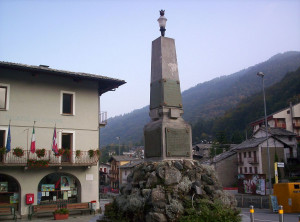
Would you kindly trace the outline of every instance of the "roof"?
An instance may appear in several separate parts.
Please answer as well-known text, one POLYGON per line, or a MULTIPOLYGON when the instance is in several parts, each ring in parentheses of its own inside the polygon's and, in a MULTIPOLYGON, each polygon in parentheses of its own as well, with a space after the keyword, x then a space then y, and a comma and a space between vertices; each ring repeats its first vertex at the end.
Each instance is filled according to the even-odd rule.
POLYGON ((207 149, 211 148, 213 144, 209 143, 210 144, 205 143, 207 144, 201 143, 195 145, 194 144, 193 149, 196 149, 196 147, 199 147, 199 149, 207 149))
POLYGON ((260 144, 266 140, 266 138, 265 137, 262 137, 258 138, 253 138, 246 140, 240 144, 234 147, 234 150, 237 150, 249 148, 254 148, 258 146, 260 144))
POLYGON ((212 160, 210 159, 207 160, 202 163, 205 164, 209 164, 213 162, 216 163, 214 162, 218 162, 232 156, 236 154, 236 151, 234 150, 230 150, 225 152, 224 152, 215 156, 212 160))
POLYGON ((95 80, 99 82, 100 83, 101 81, 101 88, 99 85, 99 91, 101 94, 105 92, 109 91, 122 85, 126 83, 125 81, 100 75, 86 73, 80 72, 75 72, 56 69, 49 68, 49 66, 43 65, 38 66, 28 65, 17 63, 15 63, 0 61, 0 68, 4 68, 9 69, 25 71, 36 72, 52 75, 70 77, 76 80, 84 79, 89 80, 95 80))
MULTIPOLYGON (((296 136, 296 134, 292 132, 285 129, 281 128, 268 127, 268 133, 269 133, 275 136, 296 136)), ((260 127, 261 130, 266 131, 266 128, 264 127, 260 127)))
POLYGON ((99 166, 104 165, 110 167, 110 164, 101 162, 100 164, 99 162, 99 166))
POLYGON ((121 156, 111 156, 111 157, 108 162, 111 162, 113 159, 118 162, 123 161, 131 161, 138 160, 138 159, 131 157, 123 155, 119 155, 121 156))
POLYGON ((139 159, 137 160, 131 161, 131 162, 120 166, 120 168, 129 168, 136 167, 134 166, 141 164, 139 163, 145 162, 143 160, 139 159))

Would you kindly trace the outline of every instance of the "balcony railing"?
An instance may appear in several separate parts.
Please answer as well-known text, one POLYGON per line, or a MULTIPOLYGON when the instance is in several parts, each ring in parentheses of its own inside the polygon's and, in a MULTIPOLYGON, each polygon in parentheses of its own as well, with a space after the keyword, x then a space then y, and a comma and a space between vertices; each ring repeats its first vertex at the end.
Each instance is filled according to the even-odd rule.
POLYGON ((300 128, 300 122, 294 122, 293 125, 294 128, 300 128))
POLYGON ((286 123, 277 123, 277 127, 280 128, 286 129, 286 123))
POLYGON ((258 164, 259 163, 257 158, 251 157, 253 158, 248 158, 248 163, 253 164, 258 164))
POLYGON ((50 150, 46 150, 44 157, 38 157, 36 153, 32 153, 29 151, 24 151, 24 155, 20 157, 15 156, 12 151, 9 152, 0 157, 0 166, 25 166, 32 167, 40 165, 41 166, 88 166, 97 165, 99 157, 96 153, 91 157, 89 151, 81 151, 77 157, 75 152, 71 152, 67 154, 62 154, 61 156, 57 156, 54 152, 50 150))
POLYGON ((107 123, 107 112, 106 111, 104 112, 100 112, 99 115, 99 125, 102 126, 100 125, 105 126, 107 123))

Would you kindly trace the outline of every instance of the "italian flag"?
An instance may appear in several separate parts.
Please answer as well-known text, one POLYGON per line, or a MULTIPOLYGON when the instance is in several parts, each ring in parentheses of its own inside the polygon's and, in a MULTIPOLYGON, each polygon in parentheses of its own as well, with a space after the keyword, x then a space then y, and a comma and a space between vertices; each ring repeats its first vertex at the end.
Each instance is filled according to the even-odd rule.
POLYGON ((36 143, 35 138, 35 132, 34 127, 33 125, 33 129, 31 141, 31 146, 30 151, 33 153, 35 153, 35 141, 36 143))

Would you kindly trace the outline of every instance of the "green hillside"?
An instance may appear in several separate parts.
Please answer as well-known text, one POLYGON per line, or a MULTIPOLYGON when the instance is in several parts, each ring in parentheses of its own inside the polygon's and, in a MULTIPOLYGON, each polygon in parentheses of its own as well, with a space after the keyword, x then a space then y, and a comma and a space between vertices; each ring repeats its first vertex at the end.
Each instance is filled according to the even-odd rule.
MULTIPOLYGON (((294 71, 300 66, 300 52, 287 52, 282 54, 277 54, 266 61, 235 73, 227 76, 223 76, 197 85, 187 90, 182 93, 184 113, 184 119, 192 124, 195 131, 193 138, 197 140, 203 139, 203 136, 211 135, 214 131, 218 129, 213 120, 224 115, 226 111, 233 108, 241 101, 256 93, 261 91, 261 80, 255 75, 259 71, 266 73, 265 80, 265 86, 268 87, 280 81, 284 77, 287 72, 294 71), (200 123, 204 124, 206 129, 203 135, 198 133, 202 131, 196 129, 200 127, 200 123)), ((141 143, 143 138, 143 126, 151 120, 148 115, 149 111, 148 106, 126 114, 108 119, 108 123, 106 127, 101 130, 101 146, 117 142, 115 137, 120 136, 123 143, 130 144, 141 143)))
MULTIPOLYGON (((212 121, 208 121, 202 120, 193 125, 193 142, 199 142, 204 139, 207 139, 207 135, 212 135, 214 136, 221 132, 227 136, 227 141, 237 143, 244 139, 246 130, 250 133, 249 123, 250 123, 264 116, 263 101, 262 91, 241 101, 236 107, 229 110, 221 117, 217 118, 212 121)), ((300 67, 294 72, 288 73, 281 81, 266 89, 266 99, 267 115, 289 106, 289 102, 296 103, 300 103, 300 67)))

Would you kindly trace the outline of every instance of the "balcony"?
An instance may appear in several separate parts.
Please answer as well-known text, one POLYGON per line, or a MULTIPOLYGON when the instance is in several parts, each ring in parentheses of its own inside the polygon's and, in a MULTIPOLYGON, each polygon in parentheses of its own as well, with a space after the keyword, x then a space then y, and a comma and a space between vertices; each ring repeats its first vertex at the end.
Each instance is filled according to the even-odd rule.
POLYGON ((294 122, 293 125, 294 128, 300 128, 300 122, 294 122))
POLYGON ((252 158, 248 158, 248 163, 251 164, 259 164, 258 159, 253 157, 252 158))
POLYGON ((107 112, 100 112, 99 115, 99 126, 101 127, 105 127, 107 123, 107 112))
POLYGON ((286 129, 286 123, 279 123, 281 122, 277 123, 277 127, 279 128, 286 129))
POLYGON ((0 166, 24 166, 30 168, 44 167, 59 166, 96 166, 99 159, 99 156, 95 154, 95 155, 91 157, 88 151, 81 151, 80 154, 76 156, 75 152, 70 152, 68 155, 64 154, 60 156, 55 155, 55 153, 51 150, 46 150, 44 157, 38 157, 36 153, 32 153, 29 151, 24 151, 24 155, 20 157, 15 156, 12 151, 9 152, 0 157, 0 166))
POLYGON ((238 159, 237 162, 238 165, 243 165, 243 163, 244 163, 242 159, 238 159))

